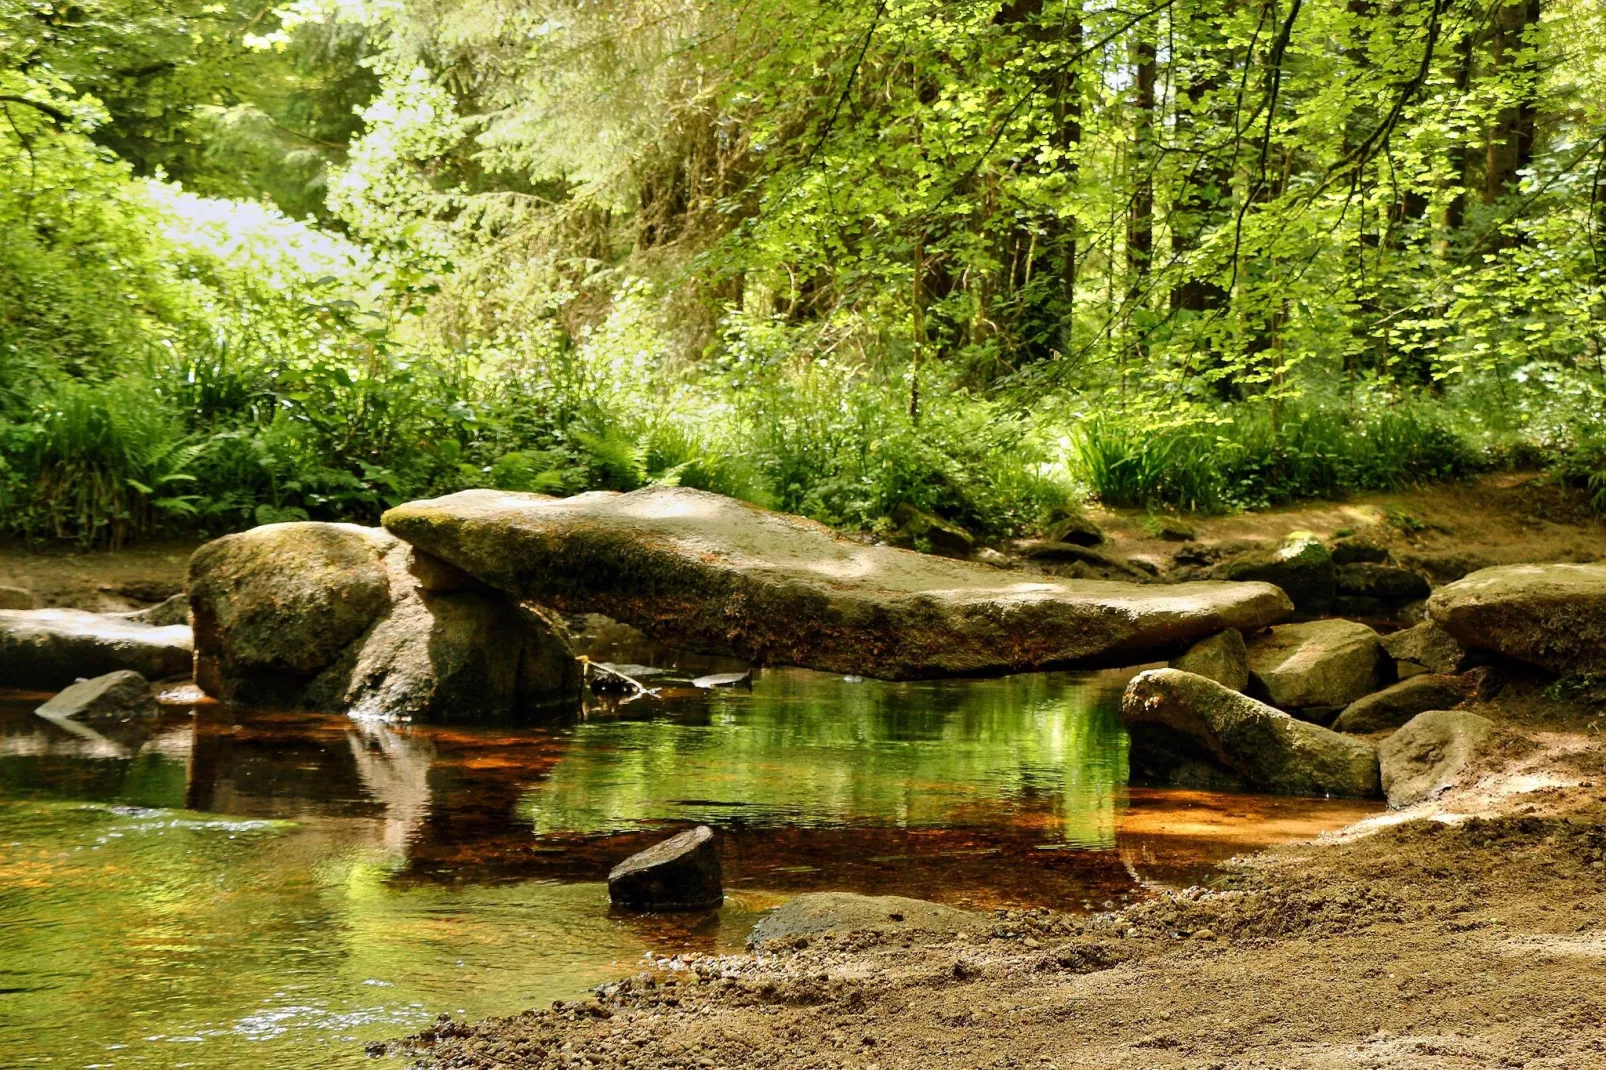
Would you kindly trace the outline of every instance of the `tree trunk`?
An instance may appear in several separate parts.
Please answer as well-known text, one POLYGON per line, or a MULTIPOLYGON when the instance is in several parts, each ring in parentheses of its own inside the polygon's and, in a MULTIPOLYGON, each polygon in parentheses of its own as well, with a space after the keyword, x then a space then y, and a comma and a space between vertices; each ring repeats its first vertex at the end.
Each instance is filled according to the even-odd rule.
POLYGON ((1536 119, 1537 49, 1528 46, 1524 36, 1538 25, 1541 15, 1541 0, 1515 0, 1496 9, 1491 29, 1489 52, 1493 76, 1512 83, 1515 98, 1498 113, 1490 130, 1486 150, 1484 204, 1492 204, 1516 189, 1520 171, 1532 164, 1536 119))

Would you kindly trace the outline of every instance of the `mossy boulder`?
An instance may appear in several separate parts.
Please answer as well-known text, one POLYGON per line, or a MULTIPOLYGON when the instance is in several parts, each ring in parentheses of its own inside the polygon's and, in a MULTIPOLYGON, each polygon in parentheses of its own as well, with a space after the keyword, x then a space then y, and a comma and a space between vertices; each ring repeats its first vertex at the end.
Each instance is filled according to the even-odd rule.
POLYGON ((921 510, 907 503, 902 503, 893 510, 891 518, 898 527, 895 543, 906 548, 915 548, 948 557, 963 559, 970 557, 975 547, 975 538, 962 527, 935 515, 921 510))
POLYGON ((1397 661, 1422 666, 1430 672, 1440 674, 1456 674, 1476 666, 1482 659, 1474 652, 1467 649, 1438 623, 1428 620, 1385 636, 1382 641, 1386 652, 1397 661))
POLYGON ((1247 647, 1241 633, 1234 629, 1227 629, 1195 644, 1182 655, 1171 662, 1170 667, 1205 677, 1236 691, 1243 692, 1249 684, 1249 668, 1247 647))
POLYGON ((446 563, 421 559, 414 549, 380 529, 304 522, 267 526, 204 545, 192 560, 190 594, 197 626, 197 683, 210 694, 238 702, 309 706, 384 718, 441 721, 499 720, 576 706, 580 691, 580 670, 561 619, 483 586, 446 563))
POLYGON ((1250 787, 1279 794, 1373 797, 1379 792, 1378 756, 1372 744, 1297 719, 1284 712, 1197 675, 1169 668, 1145 671, 1132 679, 1123 696, 1121 711, 1132 738, 1133 765, 1157 769, 1202 760, 1224 770, 1250 787))
POLYGON ((1416 675, 1358 699, 1345 708, 1332 725, 1335 731, 1366 733, 1398 728, 1422 712, 1455 706, 1465 698, 1465 685, 1457 677, 1429 673, 1416 675))
POLYGON ((1438 589, 1428 600, 1429 617, 1463 646, 1495 652, 1558 673, 1606 673, 1606 564, 1522 564, 1483 569, 1438 589))
POLYGON ((1336 569, 1330 553, 1320 538, 1307 531, 1297 531, 1288 535, 1279 547, 1270 550, 1260 549, 1243 552, 1217 565, 1214 575, 1218 578, 1238 582, 1269 582, 1282 589, 1301 613, 1316 614, 1330 610, 1336 594, 1336 569))
POLYGON ((565 499, 481 489, 399 506, 383 516, 387 530, 500 590, 568 612, 598 611, 671 645, 768 664, 794 664, 833 672, 897 679, 1035 670, 1061 666, 1125 662, 1178 649, 1227 627, 1256 628, 1286 618, 1292 606, 1270 585, 1205 583, 1159 586, 1014 575, 983 565, 853 542, 814 522, 691 488, 652 487, 630 493, 594 492, 565 499))

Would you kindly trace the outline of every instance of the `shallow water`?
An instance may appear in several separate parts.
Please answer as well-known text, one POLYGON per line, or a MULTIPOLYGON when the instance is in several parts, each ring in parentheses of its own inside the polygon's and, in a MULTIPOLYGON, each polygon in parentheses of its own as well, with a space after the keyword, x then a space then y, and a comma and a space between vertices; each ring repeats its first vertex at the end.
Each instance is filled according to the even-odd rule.
MULTIPOLYGON (((710 691, 676 685, 564 727, 524 730, 389 726, 324 715, 243 713, 214 705, 170 706, 157 726, 74 734, 32 715, 38 697, 0 700, 0 1066, 349 1068, 368 1064, 361 1043, 410 1031, 442 1012, 483 1017, 569 997, 635 968, 644 952, 737 949, 758 914, 801 890, 839 889, 918 896, 979 908, 1016 904, 1099 910, 1143 894, 1150 884, 1200 881, 1219 858, 1347 823, 1368 809, 1356 804, 1126 788, 1126 741, 1114 708, 1127 673, 1040 674, 988 680, 893 684, 787 669, 756 672, 749 686, 710 691), (696 821, 718 829, 730 899, 716 914, 638 918, 610 915, 604 878, 614 861, 696 821)), ((729 668, 703 659, 691 671, 729 668)))

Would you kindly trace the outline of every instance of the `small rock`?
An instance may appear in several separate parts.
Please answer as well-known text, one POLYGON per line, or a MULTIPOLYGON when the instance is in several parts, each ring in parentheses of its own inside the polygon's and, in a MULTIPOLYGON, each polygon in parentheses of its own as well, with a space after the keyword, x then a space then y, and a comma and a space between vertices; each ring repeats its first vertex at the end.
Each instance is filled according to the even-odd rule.
POLYGON ((1381 564, 1387 561, 1389 552, 1386 547, 1370 539, 1360 536, 1351 536, 1334 540, 1331 552, 1332 558, 1336 566, 1342 566, 1361 563, 1381 564))
POLYGON ((1192 542, 1198 537, 1194 528, 1177 518, 1158 515, 1152 515, 1144 520, 1144 526, 1152 536, 1166 541, 1181 542, 1192 542))
POLYGON ((158 626, 188 625, 190 621, 190 611, 188 598, 185 593, 181 592, 171 596, 158 604, 148 608, 123 614, 124 618, 134 622, 158 626))
POLYGON ((698 826, 631 856, 613 868, 608 875, 610 899, 615 906, 628 909, 672 911, 713 909, 723 902, 721 865, 712 830, 706 826, 698 826))
POLYGON ((1016 567, 1016 563, 1013 558, 991 547, 984 546, 977 549, 973 555, 974 561, 1003 569, 1012 569, 1016 567))
POLYGON ((1392 663, 1388 660, 1376 631, 1362 624, 1336 618, 1274 627, 1248 644, 1249 669, 1256 688, 1265 694, 1273 705, 1285 710, 1327 706, 1343 707, 1385 685, 1392 677, 1392 663))
POLYGON ((1389 605, 1401 605, 1428 597, 1430 590, 1427 580, 1418 573, 1404 568, 1373 563, 1354 563, 1339 566, 1336 571, 1336 588, 1339 594, 1374 598, 1389 605))
POLYGON ((1383 645, 1388 654, 1397 660, 1421 665, 1433 673, 1456 674, 1475 667, 1481 659, 1456 641, 1450 633, 1432 621, 1425 621, 1410 628, 1393 633, 1383 638, 1383 645))
POLYGON ((1205 677, 1235 691, 1243 692, 1249 683, 1249 670, 1247 649, 1241 633, 1235 629, 1227 629, 1193 645, 1188 651, 1170 663, 1170 667, 1205 677))
POLYGON ((698 677, 691 681, 693 686, 700 689, 711 689, 730 686, 740 683, 749 682, 751 674, 747 671, 739 672, 711 674, 698 677))
POLYGON ((1436 710, 1421 713, 1381 743, 1378 750, 1383 788, 1391 808, 1405 807, 1432 797, 1454 786, 1464 773, 1477 748, 1494 731, 1493 721, 1465 711, 1436 710))
POLYGON ((1397 728, 1423 712, 1455 706, 1465 697, 1461 681, 1453 676, 1429 673, 1412 676, 1382 690, 1358 699, 1345 708, 1333 724, 1334 730, 1355 733, 1365 733, 1397 728))
POLYGON ((0 610, 30 610, 36 608, 37 600, 33 591, 24 588, 8 586, 0 586, 0 610))
POLYGON ((137 672, 122 670, 74 683, 37 708, 36 713, 51 718, 72 718, 80 721, 103 720, 124 720, 134 717, 156 716, 158 712, 158 705, 148 681, 137 672))
POLYGON ((1078 514, 1068 514, 1050 523, 1044 530, 1045 541, 1077 544, 1085 546, 1095 546, 1105 541, 1104 534, 1098 525, 1084 515, 1078 514))
POLYGON ((918 546, 923 541, 932 552, 943 556, 963 559, 969 557, 975 546, 974 537, 960 526, 921 510, 908 503, 901 503, 892 511, 891 520, 900 527, 901 541, 918 546))
POLYGON ((1213 941, 1217 939, 1216 934, 1211 930, 1207 928, 1196 930, 1192 935, 1192 939, 1200 941, 1213 941))

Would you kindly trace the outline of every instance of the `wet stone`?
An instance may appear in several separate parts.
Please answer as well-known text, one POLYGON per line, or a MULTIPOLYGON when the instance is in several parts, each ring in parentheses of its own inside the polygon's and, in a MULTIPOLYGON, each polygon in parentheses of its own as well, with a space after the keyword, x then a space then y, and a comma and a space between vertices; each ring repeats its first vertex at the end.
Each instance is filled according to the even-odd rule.
POLYGON ((722 871, 712 830, 706 826, 698 826, 631 856, 613 868, 608 877, 610 899, 615 907, 632 910, 658 911, 704 910, 716 908, 723 902, 722 871))

